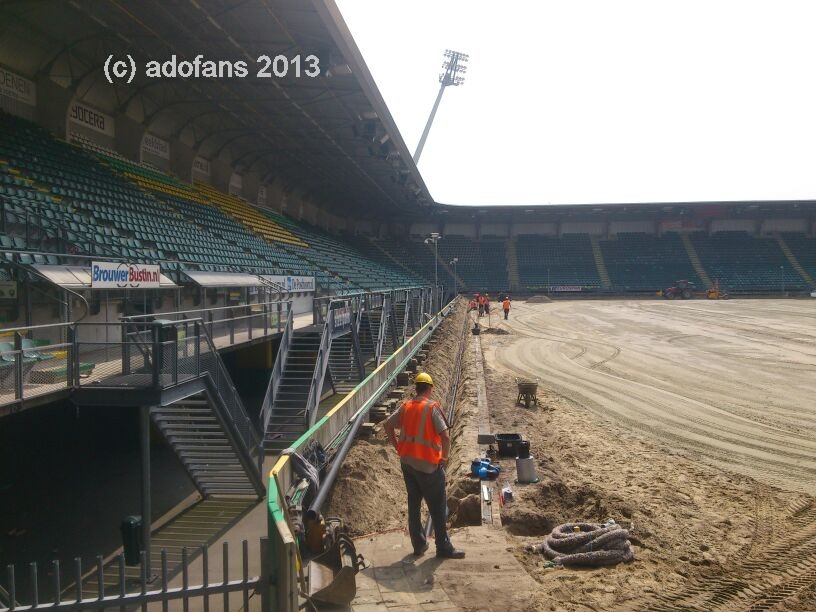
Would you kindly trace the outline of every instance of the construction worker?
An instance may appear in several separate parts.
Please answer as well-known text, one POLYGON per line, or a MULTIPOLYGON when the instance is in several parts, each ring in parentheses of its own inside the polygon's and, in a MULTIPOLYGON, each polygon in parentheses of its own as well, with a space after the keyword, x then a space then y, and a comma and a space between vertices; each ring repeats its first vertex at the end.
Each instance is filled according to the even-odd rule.
POLYGON ((477 310, 477 301, 474 297, 469 303, 468 310, 468 312, 477 310))
POLYGON ((490 309, 490 301, 489 294, 486 293, 484 296, 484 313, 488 315, 489 315, 490 309))
POLYGON ((502 303, 504 315, 504 320, 508 320, 509 313, 511 305, 510 298, 509 300, 509 295, 506 295, 502 303))
POLYGON ((439 403, 431 399, 433 381, 430 375, 424 372, 417 375, 415 381, 416 397, 403 403, 384 423, 384 431, 400 456, 401 465, 408 496, 408 524, 414 555, 421 556, 428 548, 421 519, 421 501, 425 500, 433 523, 437 557, 459 559, 465 557, 465 552, 454 547, 447 534, 446 466, 450 448, 448 425, 439 403), (397 428, 400 432, 398 438, 395 432, 397 428))
POLYGON ((484 315, 485 311, 485 296, 481 295, 482 294, 477 294, 479 312, 478 316, 481 317, 484 315))

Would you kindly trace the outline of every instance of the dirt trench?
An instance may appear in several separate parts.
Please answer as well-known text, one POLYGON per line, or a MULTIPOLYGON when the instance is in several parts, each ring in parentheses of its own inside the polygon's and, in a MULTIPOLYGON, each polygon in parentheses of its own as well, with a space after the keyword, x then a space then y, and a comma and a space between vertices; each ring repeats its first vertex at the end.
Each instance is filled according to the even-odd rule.
MULTIPOLYGON (((398 455, 388 441, 380 423, 371 437, 358 439, 347 455, 324 512, 325 516, 339 516, 345 521, 353 537, 407 527, 407 498, 398 455)), ((446 401, 454 378, 454 365, 466 312, 466 302, 460 299, 453 311, 439 326, 426 348, 428 355, 425 361, 419 366, 418 371, 428 372, 434 379, 433 399, 440 401, 447 413, 446 401)), ((457 453, 457 432, 461 430, 459 422, 459 410, 461 402, 457 402, 456 415, 452 430, 451 467, 460 463, 457 453)), ((413 396, 413 385, 402 388, 404 400, 413 396)))

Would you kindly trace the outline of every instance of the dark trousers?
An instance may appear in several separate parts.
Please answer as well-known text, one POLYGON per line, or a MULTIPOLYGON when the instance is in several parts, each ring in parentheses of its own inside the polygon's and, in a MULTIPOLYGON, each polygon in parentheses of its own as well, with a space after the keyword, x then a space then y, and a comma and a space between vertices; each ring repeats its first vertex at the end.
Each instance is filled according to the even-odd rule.
POLYGON ((504 319, 507 320, 508 320, 509 312, 509 310, 504 310, 504 319))
POLYGON ((426 540, 421 519, 421 501, 425 499, 433 524, 437 551, 451 547, 446 527, 447 513, 446 488, 445 473, 443 469, 438 469, 430 474, 419 471, 402 463, 402 469, 408 497, 408 521, 410 537, 415 550, 421 549, 425 544, 426 540))

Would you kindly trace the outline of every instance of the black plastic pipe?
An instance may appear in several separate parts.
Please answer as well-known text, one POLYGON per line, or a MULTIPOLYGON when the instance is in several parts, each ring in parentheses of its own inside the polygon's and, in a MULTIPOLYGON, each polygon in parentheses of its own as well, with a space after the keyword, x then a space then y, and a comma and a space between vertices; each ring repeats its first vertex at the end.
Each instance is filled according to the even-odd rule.
POLYGON ((331 466, 307 512, 305 518, 309 520, 317 520, 320 514, 321 508, 333 486, 339 472, 342 464, 356 437, 358 430, 368 415, 368 411, 362 411, 357 418, 352 424, 346 438, 341 446, 335 454, 332 460, 331 466))

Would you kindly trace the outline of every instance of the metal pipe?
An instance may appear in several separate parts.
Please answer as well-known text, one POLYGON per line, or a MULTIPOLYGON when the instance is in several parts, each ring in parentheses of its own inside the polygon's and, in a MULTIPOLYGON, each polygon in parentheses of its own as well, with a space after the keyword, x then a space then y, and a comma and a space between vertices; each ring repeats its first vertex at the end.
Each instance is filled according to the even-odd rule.
POLYGON ((345 457, 352 446, 361 425, 366 419, 368 415, 368 411, 361 411, 357 418, 352 424, 347 436, 343 443, 333 457, 331 466, 307 512, 304 517, 309 520, 316 520, 319 516, 321 508, 333 486, 345 457))

